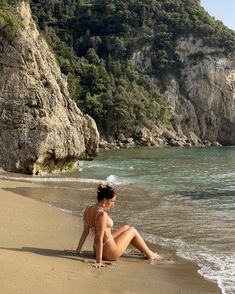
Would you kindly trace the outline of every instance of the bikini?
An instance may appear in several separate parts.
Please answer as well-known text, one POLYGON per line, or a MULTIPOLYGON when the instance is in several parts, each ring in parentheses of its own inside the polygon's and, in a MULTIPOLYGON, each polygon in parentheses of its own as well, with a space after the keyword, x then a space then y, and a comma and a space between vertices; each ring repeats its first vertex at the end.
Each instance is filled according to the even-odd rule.
MULTIPOLYGON (((85 210, 85 220, 92 232, 95 232, 96 228, 89 223, 86 213, 86 212, 85 210)), ((99 214, 99 213, 104 211, 103 207, 102 209, 101 207, 97 212, 97 213, 95 217, 95 225, 96 223, 97 218, 99 214)), ((113 225, 113 222, 111 218, 109 216, 109 223, 107 227, 108 228, 110 228, 111 229, 113 225)), ((114 239, 115 238, 111 237, 110 238, 106 240, 103 244, 103 246, 114 239)), ((87 207, 86 211, 89 208, 93 206, 92 205, 88 207, 87 207)))

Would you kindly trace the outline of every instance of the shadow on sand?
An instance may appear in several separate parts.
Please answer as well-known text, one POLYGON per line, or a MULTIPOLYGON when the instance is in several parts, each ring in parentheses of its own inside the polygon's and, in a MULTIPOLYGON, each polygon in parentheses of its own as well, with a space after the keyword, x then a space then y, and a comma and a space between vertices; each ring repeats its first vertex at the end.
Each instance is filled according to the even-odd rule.
MULTIPOLYGON (((47 256, 59 258, 65 258, 67 259, 79 261, 83 263, 92 263, 95 261, 95 257, 93 251, 83 251, 79 254, 68 253, 63 251, 64 250, 57 250, 44 248, 24 247, 18 248, 14 248, 0 247, 1 250, 5 250, 17 252, 26 252, 44 256, 47 256)), ((133 250, 127 254, 123 255, 122 258, 129 259, 143 259, 143 257, 137 252, 133 250)), ((113 263, 109 261, 104 261, 105 266, 106 265, 112 265, 113 263)))

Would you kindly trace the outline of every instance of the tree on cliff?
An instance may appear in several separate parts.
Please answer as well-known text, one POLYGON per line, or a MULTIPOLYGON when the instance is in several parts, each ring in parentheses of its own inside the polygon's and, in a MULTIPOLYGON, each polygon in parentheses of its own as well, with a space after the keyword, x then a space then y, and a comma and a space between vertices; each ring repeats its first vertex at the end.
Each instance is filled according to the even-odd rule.
POLYGON ((17 32, 20 27, 20 22, 17 17, 16 17, 9 11, 8 6, 8 1, 4 0, 0 5, 0 30, 9 41, 11 41, 15 36, 17 32))
POLYGON ((161 94, 161 81, 167 72, 172 72, 179 77, 181 65, 176 52, 176 44, 179 37, 192 35, 201 38, 205 45, 221 48, 225 53, 235 50, 235 34, 206 13, 198 0, 101 0, 63 0, 59 1, 55 0, 31 0, 31 6, 35 19, 50 45, 56 54, 63 72, 67 75, 71 95, 82 110, 95 118, 101 134, 108 136, 112 134, 116 137, 121 131, 129 135, 133 135, 150 120, 155 123, 162 122, 170 125, 175 115, 170 109, 161 94), (151 70, 145 73, 133 65, 133 56, 140 53, 143 48, 151 48, 151 70))

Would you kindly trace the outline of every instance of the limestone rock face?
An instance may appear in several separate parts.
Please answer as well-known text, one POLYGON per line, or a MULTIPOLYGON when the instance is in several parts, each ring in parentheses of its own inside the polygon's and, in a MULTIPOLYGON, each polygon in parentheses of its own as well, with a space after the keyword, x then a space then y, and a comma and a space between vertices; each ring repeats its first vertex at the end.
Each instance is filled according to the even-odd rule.
MULTIPOLYGON (((177 133, 182 136, 186 136, 190 142, 198 141, 199 145, 202 141, 218 142, 223 145, 235 145, 235 53, 228 56, 224 54, 222 49, 207 47, 202 43, 202 41, 191 36, 187 38, 182 38, 178 40, 177 53, 182 65, 180 77, 169 74, 164 77, 164 81, 160 82, 157 76, 153 77, 164 91, 164 96, 166 101, 176 113, 178 119, 174 124, 174 128, 177 133)), ((144 71, 148 74, 152 70, 151 57, 151 48, 142 47, 144 48, 134 54, 132 60, 132 64, 142 71, 144 71)))
POLYGON ((177 112, 182 113, 182 107, 187 113, 183 117, 184 122, 188 120, 194 131, 201 139, 212 142, 217 141, 224 145, 228 145, 235 144, 235 54, 226 57, 221 50, 216 52, 216 49, 202 46, 199 40, 193 40, 193 38, 186 39, 182 39, 178 41, 178 54, 184 66, 182 70, 182 79, 176 83, 186 95, 178 95, 176 104, 177 112), (189 105, 186 108, 187 100, 189 105))
POLYGON ((92 118, 82 113, 71 99, 67 87, 66 78, 61 74, 60 69, 54 56, 43 37, 39 33, 31 16, 31 12, 27 1, 20 1, 15 5, 11 6, 12 12, 20 19, 22 26, 13 40, 8 41, 0 31, 0 147, 0 166, 9 171, 33 174, 40 174, 44 172, 71 170, 78 159, 91 158, 95 156, 98 150, 99 136, 95 122, 92 118))

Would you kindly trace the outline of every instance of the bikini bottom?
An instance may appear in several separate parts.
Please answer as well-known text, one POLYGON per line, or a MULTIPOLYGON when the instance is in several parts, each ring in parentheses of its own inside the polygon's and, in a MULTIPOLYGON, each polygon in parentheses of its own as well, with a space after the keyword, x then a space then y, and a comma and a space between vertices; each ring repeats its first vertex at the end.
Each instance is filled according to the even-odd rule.
MULTIPOLYGON (((114 238, 112 237, 110 238, 103 243, 103 246, 105 246, 108 242, 113 241, 114 241, 114 238)), ((95 249, 96 245, 94 244, 93 245, 93 249, 95 255, 95 249)))
POLYGON ((110 238, 103 243, 103 246, 109 242, 113 240, 114 242, 114 238, 112 237, 110 238))

